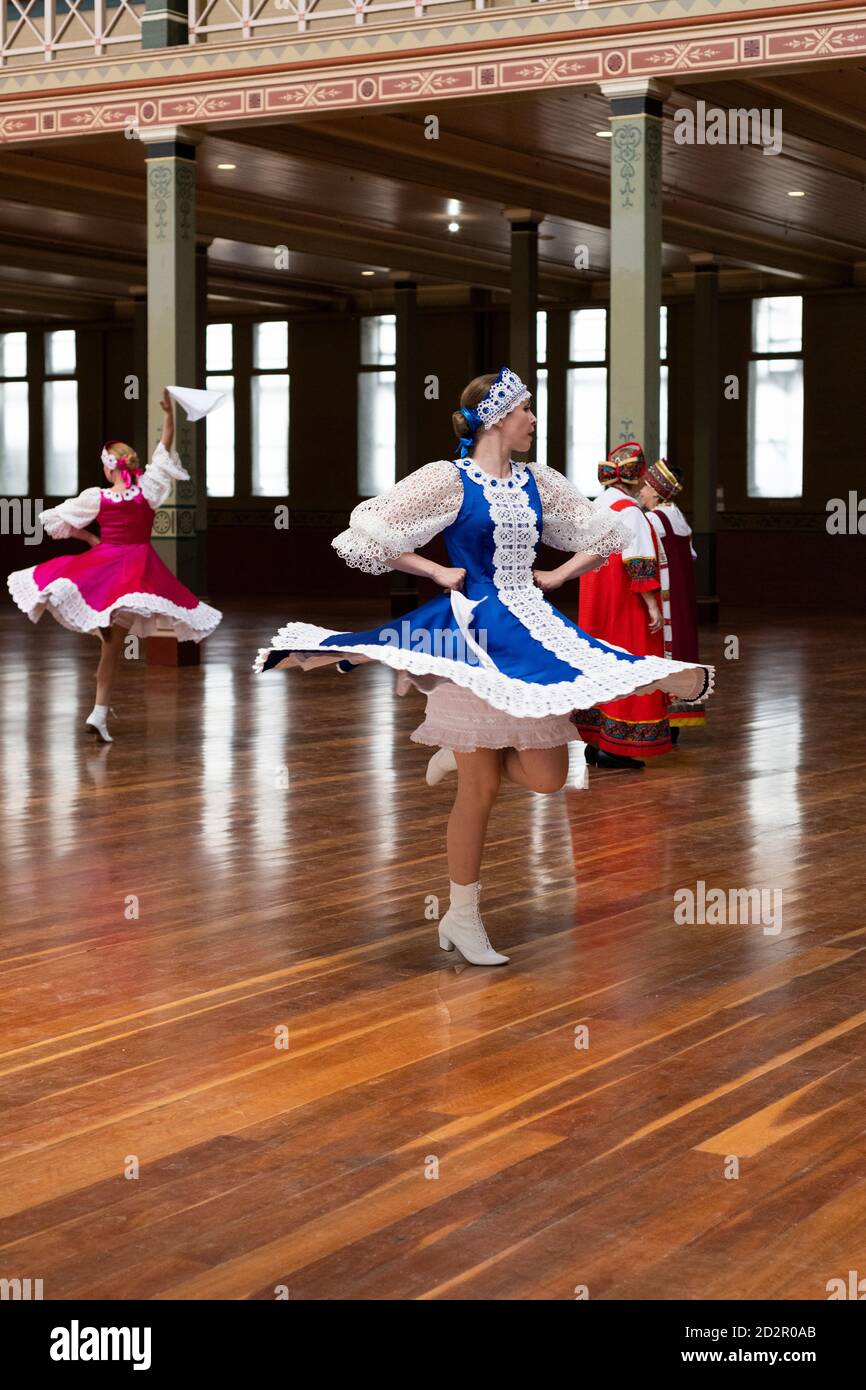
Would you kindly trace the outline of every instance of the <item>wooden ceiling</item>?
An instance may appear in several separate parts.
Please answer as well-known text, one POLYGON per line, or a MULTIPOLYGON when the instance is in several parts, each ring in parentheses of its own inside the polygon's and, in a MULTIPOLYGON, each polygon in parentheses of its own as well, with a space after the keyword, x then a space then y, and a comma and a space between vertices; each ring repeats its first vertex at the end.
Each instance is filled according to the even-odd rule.
MULTIPOLYGON (((336 312, 388 302, 389 271, 410 273, 432 297, 452 299, 473 285, 506 294, 509 280, 509 227, 501 212, 509 204, 543 211, 539 288, 544 298, 579 301, 607 290, 610 144, 595 133, 607 128, 607 100, 595 89, 575 89, 445 104, 431 112, 402 111, 210 130, 198 152, 198 232, 208 240, 212 313, 336 312), (574 270, 574 247, 589 248, 589 270, 574 270), (439 139, 425 139, 424 116, 439 116, 439 139), (275 247, 291 251, 288 270, 275 268, 275 247)), ((866 248, 866 69, 849 66, 758 83, 706 83, 677 90, 666 107, 664 150, 664 264, 668 288, 687 285, 691 253, 718 255, 729 286, 844 285, 862 282, 866 248), (774 157, 754 147, 678 145, 673 138, 673 109, 700 99, 715 107, 781 107, 784 148, 774 157)), ((0 211, 0 319, 74 321, 110 319, 130 312, 132 291, 145 286, 144 146, 119 134, 0 151, 4 196, 0 211)))

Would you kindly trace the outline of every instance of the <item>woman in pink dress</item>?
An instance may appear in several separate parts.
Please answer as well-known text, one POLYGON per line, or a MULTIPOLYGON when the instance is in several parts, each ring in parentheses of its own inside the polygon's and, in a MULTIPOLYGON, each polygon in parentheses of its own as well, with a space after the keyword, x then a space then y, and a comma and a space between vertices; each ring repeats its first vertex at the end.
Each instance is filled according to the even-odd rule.
POLYGON ((101 637, 101 652, 97 673, 95 705, 85 723, 103 742, 112 742, 107 726, 110 698, 126 633, 144 637, 170 626, 179 641, 201 641, 213 632, 221 620, 221 612, 198 600, 171 572, 149 544, 155 512, 168 498, 174 481, 190 478, 172 449, 174 434, 173 407, 165 389, 160 403, 165 414, 162 435, 149 465, 142 471, 135 449, 121 441, 108 441, 101 455, 108 488, 86 488, 79 496, 40 513, 40 521, 53 539, 78 539, 90 548, 83 553, 64 555, 10 575, 7 584, 16 604, 36 623, 47 609, 64 628, 101 637), (94 521, 99 521, 100 537, 85 528, 94 521))

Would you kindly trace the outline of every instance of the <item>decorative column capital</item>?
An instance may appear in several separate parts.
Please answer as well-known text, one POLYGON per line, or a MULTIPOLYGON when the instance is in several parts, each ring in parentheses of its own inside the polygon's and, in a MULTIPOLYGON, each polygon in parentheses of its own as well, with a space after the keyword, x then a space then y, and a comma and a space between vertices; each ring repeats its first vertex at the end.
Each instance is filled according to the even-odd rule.
POLYGON ((145 155, 146 159, 169 157, 195 159, 195 148, 203 141, 205 132, 193 127, 169 125, 145 128, 140 133, 140 142, 150 149, 145 155))
POLYGON ((524 207, 507 206, 502 211, 501 216, 510 223, 512 228, 527 229, 533 226, 536 228, 544 221, 545 213, 524 207))
POLYGON ((671 95, 673 88, 671 84, 662 82, 655 78, 622 78, 603 82, 599 84, 601 92, 611 100, 646 97, 663 103, 671 95))
POLYGON ((696 274, 703 273, 713 273, 718 274, 720 267, 718 261, 713 253, 705 252, 688 253, 688 258, 696 274))

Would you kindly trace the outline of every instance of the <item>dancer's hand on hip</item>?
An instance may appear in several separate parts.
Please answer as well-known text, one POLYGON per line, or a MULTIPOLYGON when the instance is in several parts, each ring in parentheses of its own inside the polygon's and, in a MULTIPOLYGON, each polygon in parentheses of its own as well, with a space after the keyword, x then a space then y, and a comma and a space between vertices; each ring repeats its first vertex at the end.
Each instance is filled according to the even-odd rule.
POLYGON ((463 568, 450 568, 437 565, 432 577, 436 583, 446 590, 459 590, 463 588, 467 571, 463 568))
POLYGON ((559 570, 548 571, 534 570, 533 575, 534 581, 536 586, 545 593, 549 592, 558 588, 564 583, 564 578, 559 570))

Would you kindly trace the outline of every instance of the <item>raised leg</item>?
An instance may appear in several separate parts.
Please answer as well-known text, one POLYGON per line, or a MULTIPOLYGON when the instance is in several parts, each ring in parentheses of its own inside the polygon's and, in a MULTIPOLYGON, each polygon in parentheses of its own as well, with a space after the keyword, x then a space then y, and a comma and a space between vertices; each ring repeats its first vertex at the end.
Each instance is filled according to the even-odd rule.
POLYGON ((510 748, 505 751, 503 758, 503 769, 509 780, 537 793, 552 793, 561 789, 566 782, 568 771, 568 745, 564 744, 553 748, 521 750, 510 748))

